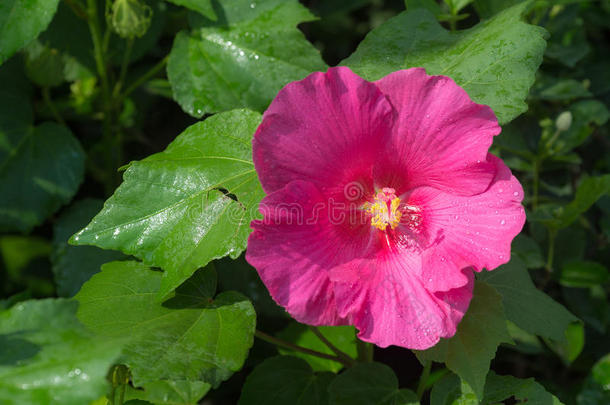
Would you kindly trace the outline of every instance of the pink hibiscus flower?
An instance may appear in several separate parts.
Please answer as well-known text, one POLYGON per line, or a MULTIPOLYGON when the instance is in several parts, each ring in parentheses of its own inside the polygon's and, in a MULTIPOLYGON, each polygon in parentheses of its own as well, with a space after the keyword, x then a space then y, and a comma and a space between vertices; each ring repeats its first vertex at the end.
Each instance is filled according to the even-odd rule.
POLYGON ((493 269, 509 260, 511 240, 521 231, 525 219, 522 187, 500 159, 487 153, 494 136, 502 131, 491 108, 472 102, 464 90, 446 76, 428 76, 421 67, 394 72, 376 82, 367 82, 343 66, 285 85, 266 112, 253 140, 254 164, 267 197, 259 205, 264 219, 253 221, 246 259, 256 268, 275 301, 300 322, 315 325, 356 325, 360 339, 382 346, 394 345, 423 350, 436 344, 441 337, 452 337, 471 300, 475 270, 493 269))

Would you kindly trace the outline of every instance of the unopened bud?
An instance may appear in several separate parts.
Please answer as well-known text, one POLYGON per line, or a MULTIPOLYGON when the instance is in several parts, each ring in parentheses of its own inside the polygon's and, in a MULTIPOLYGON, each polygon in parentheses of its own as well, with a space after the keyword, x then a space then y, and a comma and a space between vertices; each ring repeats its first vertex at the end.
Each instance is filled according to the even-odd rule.
POLYGON ((152 10, 148 5, 144 4, 139 0, 115 0, 110 17, 110 22, 113 29, 119 36, 130 39, 143 36, 147 31, 151 23, 152 15, 152 10))
POLYGON ((555 124, 558 131, 563 132, 568 131, 572 123, 572 113, 569 111, 563 111, 557 118, 555 124))

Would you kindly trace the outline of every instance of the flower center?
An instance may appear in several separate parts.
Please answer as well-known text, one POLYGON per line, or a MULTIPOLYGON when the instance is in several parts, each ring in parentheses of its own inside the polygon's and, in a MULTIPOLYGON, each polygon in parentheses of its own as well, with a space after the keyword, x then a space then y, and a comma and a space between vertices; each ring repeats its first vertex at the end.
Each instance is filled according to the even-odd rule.
POLYGON ((386 187, 377 193, 373 203, 365 203, 364 207, 371 216, 371 225, 384 232, 389 224, 391 229, 395 229, 400 222, 402 213, 399 209, 399 207, 401 200, 397 197, 393 188, 388 188, 386 187))

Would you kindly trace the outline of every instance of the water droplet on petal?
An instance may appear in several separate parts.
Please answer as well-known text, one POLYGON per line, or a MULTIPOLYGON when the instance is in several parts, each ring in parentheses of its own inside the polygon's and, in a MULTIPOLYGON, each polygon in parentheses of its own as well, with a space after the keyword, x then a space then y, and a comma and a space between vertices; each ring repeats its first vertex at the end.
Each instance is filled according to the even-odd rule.
POLYGON ((516 197, 519 195, 519 192, 516 191, 512 194, 516 197))
POLYGON ((500 221, 501 226, 502 225, 505 225, 506 221, 504 219, 500 221))

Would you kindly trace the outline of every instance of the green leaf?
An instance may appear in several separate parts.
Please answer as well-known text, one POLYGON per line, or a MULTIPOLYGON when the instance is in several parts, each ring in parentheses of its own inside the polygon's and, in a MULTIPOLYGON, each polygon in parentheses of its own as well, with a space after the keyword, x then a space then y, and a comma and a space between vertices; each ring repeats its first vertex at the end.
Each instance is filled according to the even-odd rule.
POLYGON ((288 313, 272 299, 267 289, 261 280, 256 270, 246 262, 243 253, 240 257, 234 260, 225 258, 215 261, 214 264, 218 274, 218 282, 220 291, 232 290, 240 292, 247 296, 252 302, 258 316, 262 316, 280 318, 289 318, 288 313))
POLYGON ((121 346, 116 342, 104 341, 93 338, 78 322, 75 315, 77 303, 60 299, 49 299, 45 300, 23 302, 0 314, 0 403, 7 405, 18 404, 83 405, 102 396, 107 391, 106 372, 120 354, 121 346))
POLYGON ((246 110, 237 110, 213 116, 188 128, 171 143, 165 151, 131 163, 124 174, 124 181, 89 225, 74 236, 70 242, 78 245, 89 244, 108 249, 116 249, 142 259, 145 263, 165 269, 158 298, 165 298, 198 268, 204 266, 212 260, 228 255, 235 259, 245 249, 252 219, 258 216, 258 204, 264 195, 253 166, 251 152, 251 138, 261 118, 260 114, 246 110))
POLYGON ((594 380, 606 390, 610 391, 610 353, 609 353, 596 362, 592 369, 592 373, 594 380))
MULTIPOLYGON (((226 7, 233 9, 240 5, 243 11, 225 13, 220 4, 215 26, 209 23, 191 33, 181 32, 176 36, 168 64, 168 76, 176 100, 186 112, 200 118, 203 114, 245 107, 262 112, 284 85, 290 82, 301 79, 313 71, 326 70, 327 66, 321 59, 319 53, 295 26, 299 23, 314 20, 312 14, 295 0, 283 1, 274 0, 262 1, 239 0, 235 5, 226 7)), ((207 7, 205 2, 200 6, 207 7)))
POLYGON ((416 351, 417 357, 422 361, 431 361, 444 362, 449 369, 454 372, 472 387, 478 398, 482 398, 485 381, 490 365, 490 361, 494 358, 498 346, 502 343, 510 343, 511 339, 507 329, 502 302, 502 296, 491 286, 483 282, 477 281, 469 309, 459 325, 455 336, 449 339, 443 339, 434 347, 425 351, 416 351))
POLYGON ((590 177, 583 180, 575 194, 574 200, 558 212, 555 219, 550 221, 546 221, 549 226, 560 229, 567 227, 578 218, 581 214, 585 212, 602 196, 610 193, 610 174, 597 177, 590 177))
POLYGON ((424 67, 429 75, 448 75, 465 89, 474 101, 488 105, 493 109, 501 124, 505 124, 527 109, 525 99, 534 80, 534 75, 541 62, 545 44, 544 38, 545 32, 541 27, 529 25, 521 21, 521 15, 528 3, 523 3, 502 12, 493 18, 467 30, 451 33, 444 29, 428 11, 421 9, 403 12, 370 32, 354 53, 342 63, 369 80, 376 80, 394 71, 414 67, 424 67))
POLYGON ((252 345, 255 325, 255 314, 250 302, 238 293, 224 292, 212 299, 216 283, 216 277, 212 266, 198 272, 177 290, 174 297, 162 304, 156 299, 161 282, 161 273, 137 262, 114 262, 102 265, 102 272, 95 275, 86 283, 76 297, 80 304, 78 316, 81 321, 98 335, 109 338, 125 336, 131 337, 124 351, 124 363, 131 369, 134 385, 140 386, 160 380, 177 380, 203 381, 215 387, 241 368, 252 345))
POLYGON ((558 341, 565 340, 565 331, 570 323, 578 320, 567 309, 539 290, 535 287, 529 275, 525 265, 518 257, 513 257, 510 262, 490 272, 481 272, 476 277, 492 286, 501 294, 506 318, 525 331, 558 341))
MULTIPOLYGON (((37 127, 31 127, 11 139, 8 151, 0 151, 0 230, 27 232, 42 222, 62 205, 70 201, 83 179, 85 155, 79 143, 68 128, 54 123, 44 123, 37 127)), ((0 114, 12 114, 13 109, 0 109, 0 114)))
POLYGON ((592 95, 587 89, 582 82, 572 79, 568 79, 560 80, 553 78, 549 80, 549 84, 540 88, 533 92, 534 93, 533 97, 537 99, 553 101, 568 100, 578 98, 591 97, 592 95))
POLYGON ((433 0, 405 0, 405 5, 407 12, 417 8, 423 8, 427 10, 431 13, 436 17, 442 14, 442 10, 440 6, 437 1, 433 0))
POLYGON ((178 381, 166 380, 162 380, 145 384, 143 389, 135 389, 128 385, 124 400, 138 400, 147 401, 154 404, 167 405, 195 405, 211 388, 210 384, 200 381, 190 381, 184 380, 178 381))
POLYGON ((541 354, 544 350, 541 342, 539 338, 535 335, 525 331, 520 328, 510 321, 508 321, 507 326, 509 333, 511 337, 515 343, 515 345, 510 347, 512 349, 519 352, 527 354, 541 354))
POLYGON ((271 403, 275 405, 329 405, 327 388, 334 375, 328 372, 315 374, 311 368, 304 360, 289 356, 279 356, 266 359, 260 364, 248 375, 237 405, 265 405, 271 403))
POLYGON ((573 313, 585 322, 588 326, 593 328, 601 334, 605 334, 608 322, 610 321, 610 307, 604 286, 599 285, 588 288, 570 288, 564 287, 562 290, 562 297, 573 313))
POLYGON ((580 14, 580 7, 576 4, 557 7, 558 12, 549 13, 549 19, 544 26, 551 33, 545 56, 556 60, 569 67, 573 67, 589 53, 591 48, 587 40, 587 35, 585 27, 586 23, 580 14))
POLYGON ((469 4, 473 2, 473 0, 444 0, 444 1, 449 7, 454 15, 458 13, 465 7, 469 4))
POLYGON ((516 255, 519 259, 523 261, 527 268, 539 268, 544 266, 545 264, 541 248, 535 240, 523 234, 519 234, 512 242, 512 254, 516 255))
POLYGON ((453 374, 444 378, 433 387, 431 394, 431 405, 493 405, 498 404, 513 397, 521 403, 521 401, 533 404, 548 405, 561 405, 561 402, 554 396, 546 391, 543 386, 536 382, 533 378, 527 379, 521 379, 510 376, 500 376, 490 370, 485 384, 484 393, 482 400, 477 400, 470 387, 453 374))
POLYGON ((473 4, 475 9, 481 18, 486 19, 491 17, 495 15, 505 9, 515 5, 524 1, 525 0, 474 0, 473 4))
POLYGON ((607 268, 600 263, 589 261, 572 261, 565 264, 562 268, 559 277, 559 282, 563 285, 569 287, 592 287, 599 284, 604 284, 609 280, 610 275, 607 268))
POLYGON ((473 390, 464 380, 460 380, 455 374, 450 374, 433 387, 431 394, 431 405, 443 404, 444 405, 480 405, 484 403, 484 398, 479 400, 473 390))
POLYGON ((572 122, 568 130, 560 134, 553 146, 553 152, 565 154, 584 143, 594 131, 594 127, 604 125, 610 118, 610 113, 604 103, 597 100, 582 100, 570 106, 570 111, 572 115, 572 122))
MULTIPOLYGON (((45 123, 33 128, 33 115, 27 94, 20 87, 9 84, 6 88, 0 89, 0 231, 13 231, 28 232, 35 226, 40 224, 61 206, 69 201, 76 192, 83 178, 85 155, 79 143, 68 128, 54 123, 45 123)), ((14 75, 9 74, 2 78, 10 83, 14 75)))
POLYGON ((38 36, 48 25, 52 19, 56 11, 59 0, 3 0, 0 4, 0 65, 9 58, 16 52, 38 36))
POLYGON ((563 361, 567 365, 571 364, 580 354, 584 348, 585 340, 585 334, 583 322, 575 322, 568 325, 565 334, 566 338, 562 341, 558 341, 554 342, 547 339, 546 343, 563 361))
POLYGON ((68 297, 74 296, 85 282, 94 274, 100 271, 101 264, 126 258, 122 253, 110 250, 104 250, 90 246, 69 246, 68 240, 72 234, 76 232, 86 225, 97 212, 102 208, 103 201, 94 199, 85 199, 75 203, 62 213, 55 223, 53 229, 53 242, 52 267, 56 282, 58 295, 68 297))
POLYGON ((578 405, 604 405, 610 403, 610 354, 607 354, 597 361, 593 367, 591 373, 584 383, 581 391, 578 395, 577 400, 578 405))
POLYGON ((31 262, 39 258, 48 257, 51 252, 51 247, 49 242, 45 239, 38 237, 16 236, 8 235, 0 238, 0 254, 3 260, 5 268, 9 276, 13 279, 18 279, 21 272, 31 262))
POLYGON ((485 392, 483 404, 495 404, 514 396, 516 400, 519 400, 533 404, 560 405, 561 403, 556 397, 546 391, 543 386, 536 382, 533 378, 525 379, 521 379, 510 376, 499 376, 492 371, 489 373, 485 388, 485 392))
POLYGON ((44 87, 52 87, 60 85, 64 80, 65 59, 56 49, 44 46, 40 41, 34 41, 25 48, 26 59, 25 66, 25 70, 30 80, 39 86, 44 87))
MULTIPOLYGON (((302 347, 333 355, 335 354, 332 350, 317 337, 308 326, 295 322, 294 322, 276 335, 283 340, 290 342, 302 347)), ((357 353, 356 334, 354 326, 320 326, 317 330, 336 347, 351 357, 356 359, 357 353)), ((280 353, 302 358, 307 361, 314 371, 326 371, 337 372, 344 367, 341 363, 312 356, 286 349, 279 349, 280 353)))
POLYGON ((330 400, 330 405, 418 405, 419 402, 415 393, 407 389, 398 389, 398 379, 391 368, 381 363, 361 363, 354 367, 348 369, 333 380, 329 386, 330 400))

